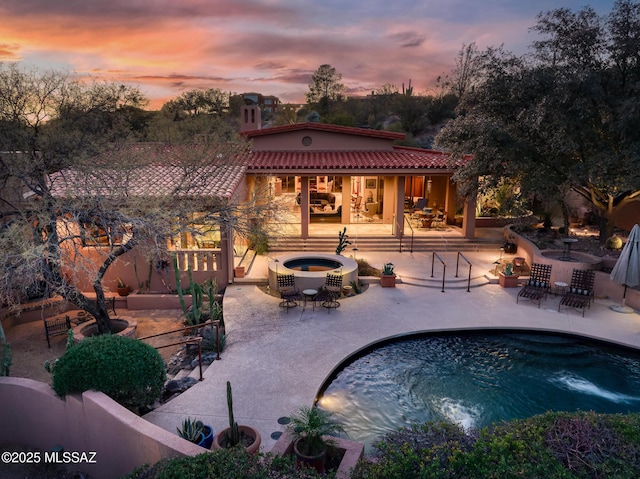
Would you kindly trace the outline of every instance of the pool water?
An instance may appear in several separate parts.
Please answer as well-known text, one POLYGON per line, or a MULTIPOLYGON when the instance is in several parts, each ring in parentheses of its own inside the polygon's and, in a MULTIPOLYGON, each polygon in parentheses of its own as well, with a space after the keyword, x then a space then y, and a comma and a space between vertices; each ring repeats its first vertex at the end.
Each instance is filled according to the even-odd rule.
POLYGON ((368 447, 383 434, 413 423, 446 419, 460 424, 466 428, 481 428, 497 421, 526 417, 552 410, 559 411, 591 410, 603 413, 640 412, 640 352, 568 336, 542 334, 512 333, 478 334, 466 333, 416 337, 396 341, 379 347, 351 362, 338 372, 320 391, 319 406, 336 413, 350 439, 366 443, 368 447))
POLYGON ((293 270, 302 271, 328 271, 340 268, 343 266, 340 262, 330 259, 313 257, 304 257, 290 260, 283 263, 285 267, 293 270))

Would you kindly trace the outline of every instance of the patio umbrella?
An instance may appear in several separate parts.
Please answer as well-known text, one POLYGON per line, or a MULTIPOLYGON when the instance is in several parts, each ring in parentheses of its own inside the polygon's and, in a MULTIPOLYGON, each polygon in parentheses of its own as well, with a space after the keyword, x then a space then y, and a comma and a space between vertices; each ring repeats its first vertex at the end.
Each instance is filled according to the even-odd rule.
POLYGON ((623 249, 610 275, 610 279, 616 283, 624 285, 624 291, 621 306, 611 306, 612 310, 623 313, 632 313, 633 309, 625 306, 626 291, 628 286, 634 287, 640 285, 640 226, 635 224, 623 249))

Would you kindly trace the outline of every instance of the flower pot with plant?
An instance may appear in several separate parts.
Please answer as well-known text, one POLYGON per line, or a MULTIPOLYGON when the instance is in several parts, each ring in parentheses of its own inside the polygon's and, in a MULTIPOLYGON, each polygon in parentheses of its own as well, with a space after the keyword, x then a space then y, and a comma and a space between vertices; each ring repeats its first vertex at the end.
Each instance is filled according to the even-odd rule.
POLYGON ((233 407, 232 389, 229 381, 227 381, 227 401, 229 417, 229 427, 222 430, 213 440, 213 449, 226 449, 240 445, 244 447, 248 453, 253 454, 258 453, 261 442, 261 437, 258 431, 250 426, 242 425, 238 425, 234 418, 233 407))
POLYGON ((499 283, 501 287, 508 288, 512 288, 517 287, 517 283, 519 275, 513 273, 513 265, 510 263, 505 266, 505 271, 499 273, 499 283))
POLYGON ((395 283, 396 277, 394 270, 394 265, 391 263, 386 263, 383 268, 381 273, 380 280, 381 287, 395 287, 395 283))
POLYGON ((211 447, 213 440, 213 429, 210 425, 206 425, 201 421, 188 418, 183 421, 181 428, 177 428, 178 434, 183 438, 195 444, 208 449, 211 447))
POLYGON ((117 292, 119 296, 126 296, 130 293, 130 289, 128 285, 127 285, 118 277, 117 279, 116 277, 117 292))
POLYGON ((315 468, 321 474, 325 472, 325 461, 328 447, 332 445, 333 441, 329 436, 336 436, 344 431, 343 426, 333 419, 333 414, 314 406, 303 406, 291 417, 291 421, 288 425, 288 430, 294 442, 293 447, 299 467, 315 468))

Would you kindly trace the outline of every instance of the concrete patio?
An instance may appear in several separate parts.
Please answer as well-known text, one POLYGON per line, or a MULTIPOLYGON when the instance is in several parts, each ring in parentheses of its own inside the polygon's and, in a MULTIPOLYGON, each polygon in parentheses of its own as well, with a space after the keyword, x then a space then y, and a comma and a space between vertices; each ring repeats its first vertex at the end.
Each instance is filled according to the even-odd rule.
MULTIPOLYGON (((518 288, 506 289, 486 280, 485 274, 494 268, 495 252, 464 253, 472 264, 472 286, 470 292, 466 291, 467 264, 461 261, 460 279, 455 280, 456 253, 441 253, 447 267, 445 292, 441 292, 441 272, 436 264, 435 278, 431 278, 432 255, 428 253, 357 253, 359 257, 378 267, 387 262, 394 262, 399 281, 395 288, 381 288, 378 283, 371 283, 362 294, 341 299, 341 307, 328 313, 325 308, 299 305, 288 312, 278 307, 279 298, 267 294, 255 284, 232 284, 225 290, 224 303, 227 343, 221 358, 205 371, 205 379, 175 399, 146 415, 145 419, 173 433, 185 417, 196 417, 212 425, 216 432, 227 427, 226 380, 231 381, 234 393, 234 410, 237 422, 258 428, 262 436, 262 451, 269 451, 275 443, 272 434, 283 430, 277 419, 289 415, 303 405, 311 405, 323 383, 346 358, 380 340, 418 332, 475 329, 521 329, 573 333, 640 349, 640 314, 618 314, 608 307, 619 303, 599 298, 583 316, 574 310, 557 311, 559 299, 551 295, 540 307, 527 301, 516 304, 518 288)), ((265 277, 268 257, 258 257, 246 280, 265 277)))

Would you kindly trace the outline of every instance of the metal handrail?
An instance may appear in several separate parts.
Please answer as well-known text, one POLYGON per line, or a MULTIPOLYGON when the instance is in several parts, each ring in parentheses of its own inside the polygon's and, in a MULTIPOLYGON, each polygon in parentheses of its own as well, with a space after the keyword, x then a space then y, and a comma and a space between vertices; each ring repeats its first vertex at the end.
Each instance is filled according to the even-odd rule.
POLYGON ((432 264, 431 277, 434 277, 434 267, 435 257, 437 257, 443 266, 442 288, 440 292, 445 292, 445 283, 446 269, 446 265, 444 261, 442 259, 437 252, 433 252, 432 257, 432 264))
POLYGON ((458 274, 459 262, 461 256, 469 265, 468 282, 467 287, 467 292, 470 292, 471 271, 472 267, 472 263, 460 252, 458 252, 457 255, 456 268, 456 272, 455 277, 458 277, 458 274))
MULTIPOLYGON (((218 320, 214 321, 210 320, 203 323, 184 327, 177 329, 138 338, 140 341, 144 340, 193 329, 196 328, 201 328, 210 325, 214 326, 216 329, 216 360, 220 360, 220 334, 219 336, 220 321, 218 320)), ((202 337, 197 337, 193 338, 189 338, 169 344, 158 346, 153 346, 155 350, 182 344, 197 343, 198 347, 199 377, 199 381, 203 381, 202 368, 202 352, 201 345, 202 337)))
POLYGON ((408 224, 409 228, 411 231, 411 237, 410 248, 410 252, 413 252, 414 240, 414 230, 410 220, 407 216, 406 214, 403 214, 404 221, 408 224))

